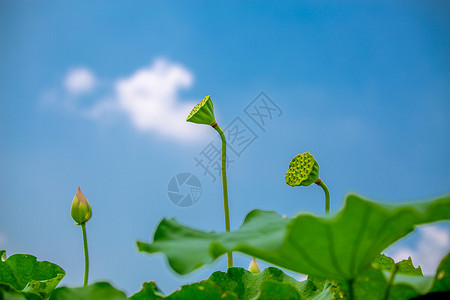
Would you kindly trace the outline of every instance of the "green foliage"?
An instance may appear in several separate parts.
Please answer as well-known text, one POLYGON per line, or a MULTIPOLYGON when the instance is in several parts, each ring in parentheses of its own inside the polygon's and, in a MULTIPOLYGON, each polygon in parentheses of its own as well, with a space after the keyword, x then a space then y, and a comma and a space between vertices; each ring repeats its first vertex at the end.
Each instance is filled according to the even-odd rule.
POLYGON ((55 289, 48 300, 123 300, 127 299, 125 293, 116 289, 110 284, 106 282, 97 282, 99 283, 92 284, 85 287, 73 288, 63 287, 55 289))
MULTIPOLYGON (((332 280, 309 276, 307 280, 300 282, 289 276, 277 268, 269 267, 261 272, 254 274, 242 268, 231 268, 226 272, 215 272, 206 280, 183 286, 178 290, 167 296, 160 291, 154 282, 144 283, 141 291, 131 296, 129 300, 155 300, 168 299, 172 300, 191 299, 206 299, 217 300, 221 299, 236 300, 300 299, 311 300, 327 300, 347 298, 349 285, 347 281, 332 280)), ((424 277, 418 274, 419 269, 413 267, 410 259, 397 263, 397 269, 403 272, 396 275, 401 277, 394 281, 389 293, 389 299, 398 300, 404 300, 409 299, 432 292, 448 291, 450 287, 448 273, 450 265, 450 255, 442 260, 435 277, 424 277)), ((389 258, 383 255, 377 258, 366 271, 353 282, 354 300, 382 300, 387 287, 387 280, 385 275, 391 275, 384 269, 393 267, 395 263, 389 258)), ((116 289, 106 282, 100 282, 83 288, 58 288, 50 295, 50 300, 79 300, 83 299, 114 300, 127 299, 124 293, 116 289)))
POLYGON ((161 252, 166 255, 173 270, 181 274, 186 274, 208 263, 212 262, 227 251, 238 251, 274 264, 300 273, 313 275, 328 279, 351 280, 361 274, 380 253, 391 244, 414 230, 415 225, 450 219, 450 196, 432 201, 418 203, 394 205, 374 203, 355 195, 348 195, 343 210, 328 217, 320 217, 309 214, 301 214, 291 219, 285 219, 274 212, 255 210, 249 213, 240 229, 230 233, 206 232, 189 228, 172 219, 164 219, 158 226, 152 243, 138 242, 138 250, 150 253, 161 252))
POLYGON ((133 300, 156 299, 229 299, 237 300, 238 299, 246 300, 278 299, 311 299, 323 293, 309 280, 299 282, 276 268, 270 267, 259 273, 254 274, 242 268, 230 268, 226 273, 218 271, 214 273, 206 280, 188 285, 184 286, 179 290, 166 297, 163 296, 153 282, 145 283, 142 290, 130 298, 133 300))
POLYGON ((299 282, 287 275, 277 268, 269 267, 259 273, 255 274, 241 268, 230 268, 227 273, 219 272, 214 272, 207 281, 214 283, 224 289, 224 292, 232 293, 236 295, 238 299, 253 299, 262 292, 260 288, 264 283, 271 282, 271 286, 280 285, 280 290, 293 291, 297 294, 307 291, 310 288, 316 288, 307 286, 307 282, 299 282))
POLYGON ((155 282, 151 281, 153 282, 145 282, 142 287, 141 291, 135 294, 129 299, 133 300, 153 300, 162 299, 165 297, 156 285, 155 282))
MULTIPOLYGON (((414 268, 410 259, 397 263, 397 272, 388 293, 388 299, 409 299, 433 292, 440 292, 450 290, 450 275, 448 271, 450 270, 450 254, 442 259, 435 276, 428 276, 424 277, 421 272, 420 268, 414 268)), ((391 272, 386 270, 387 266, 391 271, 395 263, 388 257, 379 257, 372 265, 372 267, 358 277, 354 284, 355 296, 356 299, 364 299, 371 300, 382 299, 388 286, 388 280, 391 276, 391 272)))
POLYGON ((386 271, 392 272, 395 268, 397 273, 410 275, 414 275, 423 276, 423 274, 420 266, 417 268, 415 268, 410 257, 406 260, 403 260, 396 264, 393 259, 381 253, 372 264, 376 268, 381 270, 386 271))
POLYGON ((36 257, 26 254, 15 254, 6 259, 5 251, 0 251, 0 257, 3 257, 0 261, 0 295, 6 298, 15 299, 45 299, 51 291, 53 291, 58 284, 65 275, 65 271, 55 264, 45 261, 37 261, 36 257))

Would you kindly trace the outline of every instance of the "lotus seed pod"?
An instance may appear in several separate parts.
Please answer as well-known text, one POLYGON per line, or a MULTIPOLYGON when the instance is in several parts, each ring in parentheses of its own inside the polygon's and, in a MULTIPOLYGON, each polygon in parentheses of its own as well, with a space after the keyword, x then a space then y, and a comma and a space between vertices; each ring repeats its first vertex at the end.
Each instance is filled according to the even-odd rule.
POLYGON ((72 203, 71 211, 71 215, 74 220, 78 225, 82 224, 86 222, 91 218, 92 214, 91 206, 79 187, 78 188, 78 189, 72 203))
POLYGON ((210 96, 207 96, 197 104, 191 111, 189 115, 186 119, 186 121, 195 123, 200 124, 212 125, 215 121, 214 111, 213 106, 212 100, 211 100, 210 96))
POLYGON ((249 266, 249 270, 250 272, 255 274, 256 273, 260 273, 260 268, 258 264, 255 259, 256 258, 253 258, 249 266))
POLYGON ((299 185, 306 186, 316 182, 319 178, 319 166, 315 159, 313 155, 308 152, 301 154, 294 157, 290 163, 285 178, 287 184, 294 187, 299 185))

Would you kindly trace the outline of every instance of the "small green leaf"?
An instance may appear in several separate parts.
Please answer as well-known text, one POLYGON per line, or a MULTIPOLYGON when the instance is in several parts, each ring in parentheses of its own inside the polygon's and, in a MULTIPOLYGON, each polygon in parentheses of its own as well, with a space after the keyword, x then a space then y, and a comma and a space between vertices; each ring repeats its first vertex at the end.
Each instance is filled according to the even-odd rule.
POLYGON ((326 283, 323 288, 322 291, 315 296, 307 298, 309 300, 326 300, 339 299, 344 298, 338 293, 339 289, 339 288, 333 286, 329 283, 326 283))
MULTIPOLYGON (((24 254, 16 254, 11 256, 4 261, 0 261, 0 284, 9 286, 19 293, 23 293, 27 298, 32 297, 30 294, 35 294, 42 298, 46 298, 49 293, 54 290, 61 280, 65 275, 65 271, 55 264, 45 261, 38 262, 35 256, 24 254)), ((2 251, 1 255, 5 255, 5 251, 2 251)))
MULTIPOLYGON (((441 275, 446 274, 444 270, 450 266, 450 256, 448 255, 442 261, 435 276, 429 276, 425 277, 418 273, 416 268, 415 270, 410 259, 397 263, 398 270, 395 274, 394 279, 389 291, 389 295, 388 299, 406 300, 433 292, 450 291, 450 285, 447 285, 450 279, 449 275, 441 275), (401 268, 403 273, 399 273, 401 268)), ((371 265, 373 266, 360 275, 354 283, 354 289, 355 299, 374 300, 382 299, 386 291, 388 281, 391 276, 391 272, 382 269, 393 267, 394 263, 391 258, 382 255, 371 265)))
POLYGON ((156 285, 154 281, 150 281, 152 282, 145 282, 142 287, 141 291, 140 291, 129 298, 131 300, 153 300, 164 299, 165 297, 156 285))
POLYGON ((392 272, 396 264, 397 268, 396 274, 401 274, 423 276, 423 274, 420 266, 417 268, 415 268, 410 257, 406 260, 403 260, 397 263, 391 258, 383 254, 379 255, 372 264, 374 268, 386 271, 392 272))
POLYGON ((230 233, 206 232, 189 228, 172 219, 162 221, 156 230, 152 243, 137 242, 139 251, 151 253, 161 252, 166 255, 172 269, 181 274, 185 274, 213 261, 225 253, 231 251, 238 251, 290 270, 305 274, 309 274, 325 278, 341 280, 352 280, 367 269, 372 261, 389 245, 413 231, 416 225, 450 219, 450 196, 431 201, 396 205, 374 203, 355 195, 348 195, 343 210, 330 216, 320 217, 309 214, 301 214, 292 219, 285 219, 274 212, 255 210, 249 213, 240 229, 230 233))
POLYGON ((104 282, 97 282, 97 283, 89 285, 85 287, 70 288, 66 287, 61 287, 54 290, 51 294, 49 300, 127 300, 125 293, 114 288, 110 283, 104 282))

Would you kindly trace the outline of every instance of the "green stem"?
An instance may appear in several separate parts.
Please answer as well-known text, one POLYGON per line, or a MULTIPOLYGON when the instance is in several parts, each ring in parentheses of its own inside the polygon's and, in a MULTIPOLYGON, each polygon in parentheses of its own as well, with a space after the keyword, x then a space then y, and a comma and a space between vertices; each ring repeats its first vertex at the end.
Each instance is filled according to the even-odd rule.
MULTIPOLYGON (((228 193, 227 188, 226 165, 226 139, 224 134, 221 128, 218 125, 213 128, 219 133, 222 141, 222 164, 221 169, 222 173, 223 195, 224 203, 225 225, 226 232, 230 232, 230 219, 229 214, 228 193)), ((233 266, 233 262, 232 253, 228 251, 228 268, 232 268, 233 266)))
POLYGON ((348 288, 348 298, 349 300, 353 300, 354 298, 353 284, 353 280, 347 280, 348 288))
POLYGON ((329 191, 327 187, 321 179, 319 185, 324 190, 325 194, 325 212, 327 215, 330 211, 330 195, 329 191))
POLYGON ((87 240, 87 236, 86 232, 85 223, 83 223, 81 224, 83 236, 84 251, 85 257, 85 267, 84 282, 83 286, 87 286, 88 282, 89 264, 89 258, 87 240))
POLYGON ((395 274, 397 272, 398 268, 399 267, 395 264, 389 279, 388 282, 385 293, 383 300, 387 300, 389 295, 390 289, 392 285, 395 274))

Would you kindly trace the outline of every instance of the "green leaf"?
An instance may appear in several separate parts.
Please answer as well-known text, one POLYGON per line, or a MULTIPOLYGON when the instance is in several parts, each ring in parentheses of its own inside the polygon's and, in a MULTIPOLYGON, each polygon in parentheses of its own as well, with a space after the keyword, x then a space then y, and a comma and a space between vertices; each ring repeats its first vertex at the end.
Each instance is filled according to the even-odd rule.
POLYGON ((165 298, 161 291, 159 289, 156 285, 154 281, 150 281, 152 282, 145 282, 142 287, 141 291, 140 291, 129 298, 131 300, 156 300, 165 298))
POLYGON ((219 299, 232 300, 236 300, 240 299, 233 294, 221 291, 223 290, 213 283, 206 281, 201 281, 203 282, 195 283, 188 285, 182 286, 181 290, 175 292, 166 298, 168 299, 175 300, 194 299, 215 300, 219 299))
MULTIPOLYGON (((414 268, 410 259, 396 263, 398 270, 395 274, 393 282, 389 290, 389 295, 388 299, 402 300, 406 300, 433 292, 447 291, 450 290, 449 279, 449 274, 444 271, 449 270, 450 262, 450 256, 448 255, 442 261, 435 276, 429 276, 425 277, 417 273, 418 269, 414 268), (403 273, 400 273, 401 269, 403 273)), ((392 258, 381 255, 372 265, 367 271, 358 276, 353 285, 354 289, 355 299, 374 300, 383 299, 388 287, 388 282, 391 275, 390 271, 385 271, 386 267, 391 270, 394 265, 392 258)), ((347 292, 349 287, 343 285, 347 292)))
MULTIPOLYGON (((28 254, 15 254, 4 260, 0 260, 0 290, 7 291, 6 286, 22 294, 28 299, 33 299, 35 295, 45 299, 50 292, 55 289, 61 280, 65 275, 65 271, 55 264, 45 261, 37 261, 36 257, 28 254)), ((0 251, 0 256, 6 257, 4 251, 0 251)))
POLYGON ((441 262, 438 267, 435 278, 434 286, 433 287, 432 292, 449 291, 450 289, 450 253, 446 255, 446 256, 441 262))
MULTIPOLYGON (((225 273, 220 271, 213 273, 207 281, 214 283, 218 286, 225 292, 232 293, 236 295, 238 299, 253 299, 263 291, 259 288, 266 282, 272 282, 268 285, 274 286, 279 283, 280 296, 283 295, 281 291, 287 291, 292 290, 296 291, 296 294, 301 294, 305 296, 315 295, 317 289, 315 285, 308 281, 299 282, 286 274, 278 268, 270 267, 259 273, 254 274, 242 268, 231 268, 225 273)), ((263 294, 268 292, 266 290, 263 294)))
POLYGON ((335 287, 330 284, 331 283, 326 283, 323 288, 321 292, 315 296, 311 298, 311 297, 306 299, 311 300, 323 300, 340 299, 344 297, 339 294, 340 289, 339 287, 335 287))
POLYGON ((123 300, 127 299, 125 293, 114 288, 110 283, 104 282, 97 282, 97 283, 89 285, 85 287, 70 288, 66 287, 61 287, 54 290, 51 294, 49 300, 123 300))
POLYGON ((171 268, 181 274, 185 274, 213 261, 228 251, 238 251, 290 270, 305 274, 309 274, 325 278, 343 280, 352 280, 367 269, 372 261, 389 245, 413 231, 416 225, 450 219, 450 196, 431 201, 407 204, 382 204, 371 202, 355 195, 348 195, 343 210, 329 216, 320 217, 309 214, 301 214, 292 219, 285 219, 274 212, 255 210, 249 213, 240 229, 230 233, 206 232, 189 228, 172 219, 164 219, 158 226, 152 243, 137 242, 139 251, 151 253, 162 252, 167 256, 171 268))
POLYGON ((415 268, 410 257, 406 260, 403 260, 397 263, 391 258, 381 253, 372 264, 374 268, 386 271, 392 272, 395 266, 397 267, 396 274, 400 274, 423 276, 423 274, 420 266, 417 268, 415 268))
POLYGON ((304 299, 300 295, 298 291, 291 285, 287 283, 278 282, 270 281, 265 281, 260 285, 260 290, 258 296, 253 299, 264 300, 283 299, 287 300, 291 300, 304 299))
POLYGON ((0 299, 5 300, 39 300, 43 299, 39 296, 35 294, 29 294, 18 292, 11 287, 12 286, 0 284, 0 299))
POLYGON ((131 297, 130 300, 151 299, 227 299, 233 300, 238 299, 242 300, 259 299, 312 299, 320 295, 322 297, 316 299, 332 299, 334 294, 332 290, 328 289, 324 289, 318 290, 314 283, 308 280, 300 282, 287 275, 282 271, 274 267, 270 267, 259 273, 254 274, 242 268, 230 268, 226 273, 218 271, 213 273, 208 279, 203 281, 184 286, 179 290, 166 297, 158 290, 154 282, 145 283, 142 290, 131 297))

